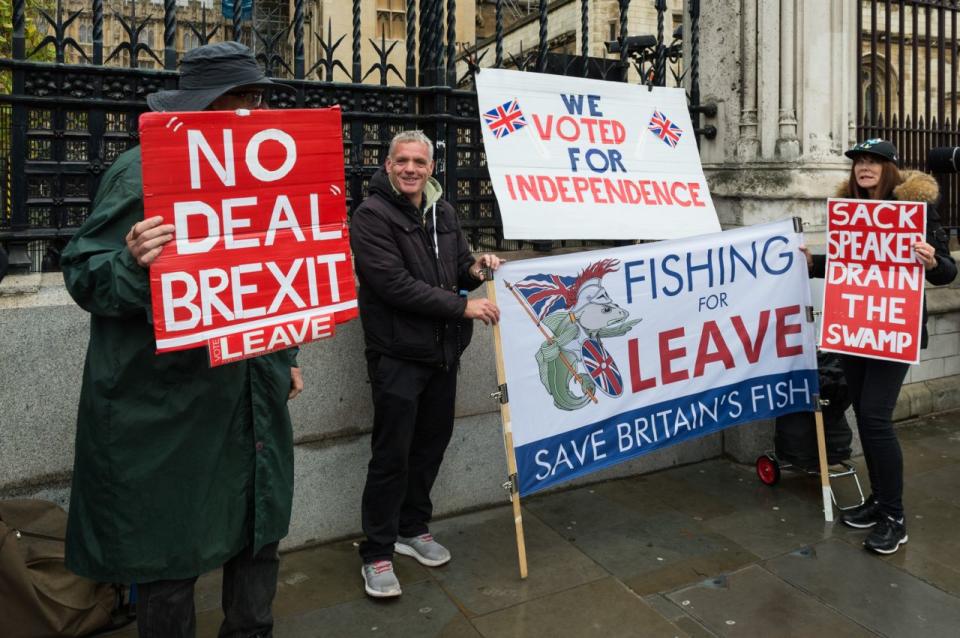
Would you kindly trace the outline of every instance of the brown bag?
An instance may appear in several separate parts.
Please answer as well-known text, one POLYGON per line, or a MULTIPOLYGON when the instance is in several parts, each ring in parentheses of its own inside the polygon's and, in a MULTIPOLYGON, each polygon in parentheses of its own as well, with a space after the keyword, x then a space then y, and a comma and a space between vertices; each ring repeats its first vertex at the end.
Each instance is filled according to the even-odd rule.
POLYGON ((0 605, 4 636, 11 638, 37 638, 51 636, 82 636, 111 623, 111 613, 116 603, 116 590, 113 585, 97 583, 74 574, 64 566, 65 537, 67 514, 54 503, 31 499, 0 500, 0 605))

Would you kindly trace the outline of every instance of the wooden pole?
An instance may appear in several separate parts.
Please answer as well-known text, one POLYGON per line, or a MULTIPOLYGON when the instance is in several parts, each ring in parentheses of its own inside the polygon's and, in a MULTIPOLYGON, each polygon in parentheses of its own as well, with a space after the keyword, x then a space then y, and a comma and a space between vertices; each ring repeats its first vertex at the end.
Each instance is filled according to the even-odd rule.
MULTIPOLYGON (((514 518, 518 553, 518 559, 521 579, 526 579, 528 574, 526 554, 517 473, 517 466, 515 457, 509 403, 501 397, 500 407, 504 444, 510 481, 510 497, 512 505, 514 518)), ((495 350, 497 381, 499 386, 504 389, 506 381, 503 360, 500 327, 497 323, 493 328, 495 350)), ((486 273, 486 294, 488 299, 496 304, 496 289, 489 269, 486 273)))
POLYGON ((825 521, 830 522, 834 521, 832 502, 832 489, 830 484, 829 469, 827 458, 824 425, 819 394, 814 395, 815 411, 815 424, 819 461, 821 484, 823 500, 823 508, 825 521))

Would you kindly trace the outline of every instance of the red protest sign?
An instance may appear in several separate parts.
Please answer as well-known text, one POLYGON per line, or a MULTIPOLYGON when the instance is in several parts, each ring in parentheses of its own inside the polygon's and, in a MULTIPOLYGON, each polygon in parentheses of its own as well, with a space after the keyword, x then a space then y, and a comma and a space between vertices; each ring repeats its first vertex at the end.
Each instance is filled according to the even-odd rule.
POLYGON ((213 366, 333 335, 333 326, 358 316, 346 221, 341 113, 334 109, 169 113, 147 113, 140 117, 145 217, 160 216, 175 227, 174 237, 149 269, 157 352, 208 346, 213 366))
POLYGON ((913 245, 926 237, 926 204, 915 202, 877 201, 830 199, 828 203, 827 263, 820 342, 820 349, 886 360, 915 363, 919 361, 924 279, 924 268, 915 255, 913 245))

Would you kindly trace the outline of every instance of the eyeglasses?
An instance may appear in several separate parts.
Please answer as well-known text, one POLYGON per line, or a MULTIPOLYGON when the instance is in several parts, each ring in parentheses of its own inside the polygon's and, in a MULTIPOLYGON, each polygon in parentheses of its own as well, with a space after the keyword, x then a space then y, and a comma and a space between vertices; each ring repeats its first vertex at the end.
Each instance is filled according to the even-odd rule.
POLYGON ((226 95, 230 96, 242 102, 250 108, 259 108, 264 100, 264 91, 256 91, 248 90, 246 91, 228 92, 226 95))

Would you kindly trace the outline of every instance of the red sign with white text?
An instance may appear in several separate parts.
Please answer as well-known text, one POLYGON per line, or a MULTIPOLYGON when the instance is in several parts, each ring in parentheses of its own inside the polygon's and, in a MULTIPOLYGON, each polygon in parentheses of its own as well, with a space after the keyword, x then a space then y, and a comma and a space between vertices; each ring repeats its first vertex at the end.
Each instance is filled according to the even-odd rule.
POLYGON ((149 113, 140 116, 145 218, 160 216, 175 227, 174 238, 149 268, 157 352, 208 346, 212 365, 220 365, 333 335, 333 326, 358 316, 346 221, 342 135, 340 108, 327 109, 219 112, 149 113))
POLYGON ((827 262, 820 341, 820 349, 898 362, 918 363, 919 357, 925 268, 915 255, 914 244, 925 240, 926 222, 926 204, 917 202, 829 199, 828 203, 827 262))

